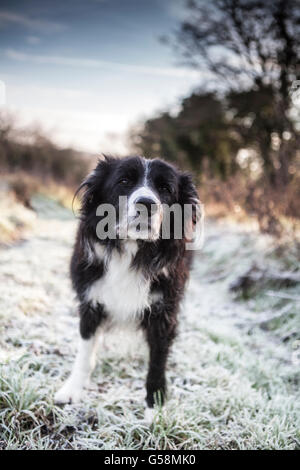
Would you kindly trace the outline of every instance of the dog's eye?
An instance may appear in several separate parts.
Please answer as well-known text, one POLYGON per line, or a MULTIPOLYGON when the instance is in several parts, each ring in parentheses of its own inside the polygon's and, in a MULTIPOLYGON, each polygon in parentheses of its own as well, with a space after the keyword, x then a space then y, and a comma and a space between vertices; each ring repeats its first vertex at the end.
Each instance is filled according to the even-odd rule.
POLYGON ((169 186, 164 184, 159 186, 159 190, 160 192, 171 193, 171 190, 169 186))
POLYGON ((127 178, 123 178, 119 180, 119 184, 123 185, 126 186, 124 185, 128 185, 130 184, 130 180, 127 178))

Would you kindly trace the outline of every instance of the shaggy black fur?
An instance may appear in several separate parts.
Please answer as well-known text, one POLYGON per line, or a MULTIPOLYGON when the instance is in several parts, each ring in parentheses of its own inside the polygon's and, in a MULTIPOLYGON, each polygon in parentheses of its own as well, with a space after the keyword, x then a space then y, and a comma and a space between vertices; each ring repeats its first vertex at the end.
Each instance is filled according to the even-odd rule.
MULTIPOLYGON (((86 339, 91 337, 101 323, 111 316, 100 303, 95 307, 85 301, 84 295, 88 287, 96 280, 105 275, 105 264, 96 257, 87 255, 93 253, 95 243, 99 243, 106 248, 108 255, 114 250, 124 249, 122 240, 98 240, 96 233, 96 226, 100 219, 96 215, 96 208, 103 203, 111 203, 117 208, 119 195, 130 195, 143 181, 145 170, 145 160, 140 157, 129 157, 124 159, 106 158, 100 162, 92 174, 78 189, 84 191, 82 200, 81 217, 71 263, 71 278, 80 303, 80 334, 86 339)), ((150 348, 150 359, 147 380, 147 405, 152 408, 157 396, 162 403, 166 390, 165 371, 169 348, 176 335, 177 315, 191 263, 192 252, 185 250, 185 239, 176 240, 172 237, 170 240, 138 241, 138 250, 132 262, 132 268, 142 272, 146 278, 151 280, 151 292, 159 292, 163 294, 162 299, 152 304, 151 309, 146 309, 140 323, 150 348)), ((161 202, 171 205, 175 203, 195 205, 198 199, 197 192, 189 175, 181 172, 172 166, 160 160, 150 160, 149 183, 158 196, 161 202)))

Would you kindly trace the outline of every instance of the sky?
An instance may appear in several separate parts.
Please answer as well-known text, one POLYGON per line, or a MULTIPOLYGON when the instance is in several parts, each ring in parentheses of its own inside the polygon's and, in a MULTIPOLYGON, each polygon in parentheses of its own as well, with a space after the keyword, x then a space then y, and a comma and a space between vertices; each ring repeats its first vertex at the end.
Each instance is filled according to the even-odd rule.
POLYGON ((171 48, 158 39, 163 35, 170 35, 185 16, 184 0, 23 0, 0 0, 0 81, 5 84, 5 103, 1 106, 14 113, 19 125, 38 124, 61 146, 72 146, 81 150, 96 153, 102 152, 124 154, 128 152, 127 137, 128 129, 158 111, 178 105, 179 100, 199 84, 201 77, 197 71, 182 67, 171 48))

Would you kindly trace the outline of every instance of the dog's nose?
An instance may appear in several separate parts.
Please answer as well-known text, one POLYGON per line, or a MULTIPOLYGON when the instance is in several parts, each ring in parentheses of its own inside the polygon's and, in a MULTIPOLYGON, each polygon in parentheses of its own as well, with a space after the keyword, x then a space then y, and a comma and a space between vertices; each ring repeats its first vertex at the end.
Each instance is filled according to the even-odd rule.
POLYGON ((158 205, 156 201, 150 198, 146 197, 140 197, 135 201, 135 205, 140 205, 144 207, 147 210, 149 217, 152 213, 152 215, 158 211, 158 205))

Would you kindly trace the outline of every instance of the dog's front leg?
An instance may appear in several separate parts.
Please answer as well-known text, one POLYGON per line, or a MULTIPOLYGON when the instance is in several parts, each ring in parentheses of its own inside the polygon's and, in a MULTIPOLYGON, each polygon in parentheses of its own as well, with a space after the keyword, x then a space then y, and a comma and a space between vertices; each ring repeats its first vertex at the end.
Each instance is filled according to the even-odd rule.
POLYGON ((176 315, 175 313, 160 311, 159 309, 154 309, 144 323, 146 330, 146 336, 150 351, 149 362, 149 367, 147 376, 146 387, 147 394, 146 397, 147 408, 145 413, 145 417, 148 422, 152 421, 154 414, 154 404, 156 403, 163 405, 166 393, 166 381, 165 374, 166 364, 170 346, 176 334, 176 315))
POLYGON ((54 399, 55 403, 75 403, 79 401, 82 395, 83 388, 87 384, 90 375, 94 367, 95 361, 97 336, 95 335, 88 339, 84 339, 80 337, 78 349, 76 357, 71 374, 62 387, 55 395, 54 399))
POLYGON ((89 305, 81 305, 80 310, 80 337, 78 349, 76 357, 71 374, 62 387, 55 395, 54 399, 55 403, 75 403, 80 401, 84 387, 87 385, 91 374, 95 366, 97 349, 98 331, 97 331, 103 317, 103 312, 101 308, 94 309, 89 305))

